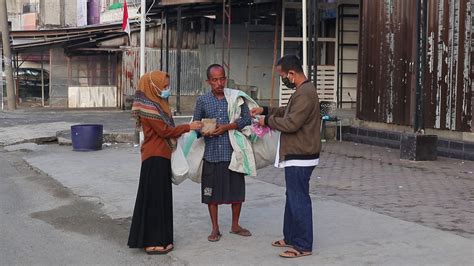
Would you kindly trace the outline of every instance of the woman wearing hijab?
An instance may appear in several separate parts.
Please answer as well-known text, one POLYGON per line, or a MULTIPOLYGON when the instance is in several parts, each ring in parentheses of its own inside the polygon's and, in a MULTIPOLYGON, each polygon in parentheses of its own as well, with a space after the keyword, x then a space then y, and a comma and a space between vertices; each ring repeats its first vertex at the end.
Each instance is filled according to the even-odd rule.
POLYGON ((141 166, 139 186, 133 214, 128 244, 129 248, 144 248, 148 254, 165 254, 173 249, 173 222, 172 199, 171 170, 171 154, 176 146, 176 138, 187 132, 202 128, 202 122, 193 122, 189 124, 175 126, 167 99, 170 93, 169 84, 169 77, 167 73, 159 71, 153 71, 141 76, 132 108, 132 114, 137 120, 137 126, 143 129, 144 141, 141 147, 141 166))

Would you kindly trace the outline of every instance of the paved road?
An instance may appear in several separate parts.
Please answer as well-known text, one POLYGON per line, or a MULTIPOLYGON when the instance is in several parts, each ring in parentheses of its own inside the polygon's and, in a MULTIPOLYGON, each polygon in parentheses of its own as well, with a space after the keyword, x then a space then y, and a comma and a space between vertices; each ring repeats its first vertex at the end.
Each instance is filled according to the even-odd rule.
MULTIPOLYGON (((474 240, 474 162, 451 159, 440 157, 435 162, 414 162, 399 159, 399 150, 359 144, 348 142, 331 142, 324 144, 321 159, 321 164, 316 168, 311 180, 311 192, 324 197, 408 221, 454 233, 474 240)), ((284 171, 272 168, 268 168, 259 172, 259 179, 271 183, 284 186, 284 171)))
POLYGON ((134 122, 129 111, 105 111, 83 110, 59 110, 37 109, 29 109, 6 112, 8 111, 0 112, 0 127, 18 126, 23 125, 48 123, 59 122, 63 122, 75 124, 104 124, 104 130, 124 132, 133 132, 134 128, 134 122))
MULTIPOLYGON (((238 264, 283 265, 289 263, 278 259, 276 251, 267 244, 272 240, 280 236, 284 186, 283 170, 270 167, 260 170, 256 179, 248 179, 248 199, 243 212, 243 221, 256 235, 250 239, 241 239, 225 234, 221 243, 213 245, 204 240, 210 228, 206 210, 199 202, 199 190, 196 184, 190 183, 175 187, 175 213, 177 250, 168 256, 150 257, 136 250, 130 250, 125 245, 129 227, 131 210, 136 189, 139 162, 138 149, 129 144, 107 147, 102 151, 88 154, 71 152, 70 147, 53 145, 37 146, 26 146, 18 151, 7 151, 0 146, 0 235, 0 264, 162 264, 238 264), (36 167, 32 169, 23 159, 36 167)), ((315 171, 311 180, 311 192, 313 196, 316 243, 315 256, 298 261, 297 264, 345 265, 364 264, 434 264, 469 265, 474 259, 474 202, 474 162, 440 158, 435 162, 410 162, 399 159, 399 151, 390 149, 344 142, 329 142, 324 144, 320 165, 315 171)), ((107 131, 133 132, 133 120, 128 112, 114 111, 44 111, 38 112, 18 111, 14 112, 0 112, 0 140, 10 126, 37 125, 36 131, 58 122, 73 123, 102 123, 107 131)), ((223 226, 230 224, 228 210, 222 212, 223 226)))
MULTIPOLYGON (((312 183, 312 192, 325 197, 405 220, 420 223, 424 225, 452 232, 472 239, 474 234, 474 162, 449 159, 441 157, 435 162, 413 162, 400 160, 398 150, 345 142, 340 143, 331 141, 325 144, 322 152, 321 165, 316 169, 312 183)), ((12 112, 0 112, 0 128, 6 129, 11 126, 53 123, 102 123, 106 131, 131 133, 134 129, 134 121, 131 117, 129 111, 100 111, 28 109, 12 112)), ((284 187, 283 171, 270 167, 260 172, 258 179, 284 187)), ((190 118, 182 118, 177 120, 178 124, 186 121, 190 118)))
POLYGON ((0 241, 0 265, 81 265, 100 264, 104 265, 141 264, 165 264, 178 263, 177 259, 169 256, 151 257, 145 256, 140 252, 128 249, 124 242, 127 238, 128 228, 127 222, 119 219, 115 221, 103 213, 100 206, 76 195, 52 178, 31 168, 22 158, 27 153, 23 152, 6 152, 0 147, 0 241))
POLYGON ((281 237, 281 231, 285 188, 247 177, 246 198, 241 219, 242 224, 253 232, 253 237, 245 238, 229 234, 230 212, 228 205, 220 209, 220 223, 223 236, 219 243, 211 243, 205 239, 211 229, 207 209, 200 201, 200 185, 187 181, 173 188, 174 200, 175 250, 167 256, 150 257, 138 250, 130 250, 125 246, 138 181, 139 163, 138 147, 127 144, 107 146, 101 151, 87 153, 73 152, 70 146, 46 145, 28 147, 23 144, 15 147, 5 147, 11 150, 35 150, 30 152, 9 151, 2 161, 13 161, 14 168, 19 169, 25 166, 16 155, 20 156, 37 169, 46 173, 55 180, 26 171, 23 178, 10 174, 0 180, 1 187, 6 189, 0 194, 7 197, 5 206, 0 205, 0 211, 9 218, 1 221, 1 228, 6 228, 0 256, 13 264, 34 264, 35 260, 43 264, 89 264, 128 264, 132 263, 158 264, 225 265, 302 265, 362 265, 366 264, 385 265, 469 265, 474 259, 474 240, 391 217, 323 198, 313 194, 313 214, 315 237, 314 256, 302 258, 296 261, 289 261, 276 256, 282 250, 270 246, 270 242, 281 237), (17 251, 23 244, 28 246, 29 257, 18 257, 17 251), (59 249, 66 252, 57 254, 59 249))

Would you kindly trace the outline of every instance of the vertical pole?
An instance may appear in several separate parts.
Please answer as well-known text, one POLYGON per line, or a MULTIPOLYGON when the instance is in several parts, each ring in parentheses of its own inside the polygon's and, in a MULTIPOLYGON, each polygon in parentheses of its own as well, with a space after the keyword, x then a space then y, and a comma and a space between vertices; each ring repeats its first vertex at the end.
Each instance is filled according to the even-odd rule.
POLYGON ((420 31, 421 31, 421 0, 416 0, 416 57, 416 77, 415 100, 415 108, 414 125, 413 129, 415 133, 419 130, 420 126, 419 127, 420 119, 420 94, 421 90, 422 82, 420 82, 421 74, 420 72, 422 68, 420 59, 421 53, 420 49, 421 47, 420 43, 421 35, 420 31))
POLYGON ((282 58, 285 54, 284 55, 285 41, 285 0, 282 0, 282 10, 281 15, 282 13, 281 22, 281 40, 280 51, 280 55, 282 58))
POLYGON ((60 0, 60 25, 61 27, 65 27, 66 25, 65 18, 66 20, 65 12, 66 8, 65 10, 65 2, 67 1, 63 0, 60 0))
POLYGON ((314 0, 308 2, 308 7, 307 5, 309 17, 308 20, 308 69, 309 73, 307 78, 312 81, 314 82, 313 78, 313 74, 315 70, 315 64, 313 61, 313 55, 315 47, 315 41, 313 32, 314 28, 314 17, 313 10, 312 8, 314 4, 314 0))
POLYGON ((141 0, 141 14, 140 33, 140 76, 143 76, 145 73, 145 38, 146 40, 145 30, 146 24, 145 26, 146 10, 146 0, 141 0))
MULTIPOLYGON (((3 52, 3 56, 5 67, 6 83, 7 93, 7 105, 9 110, 13 110, 16 109, 15 94, 13 76, 12 60, 10 43, 7 11, 7 7, 6 0, 0 0, 0 20, 1 28, 0 28, 2 35, 3 52)), ((1 89, 3 90, 3 86, 1 89)))
POLYGON ((165 15, 166 25, 166 65, 165 69, 168 74, 169 71, 169 32, 170 34, 169 23, 168 13, 167 11, 165 15))
POLYGON ((229 79, 230 77, 230 67, 231 69, 230 62, 231 43, 231 0, 228 0, 227 20, 227 58, 228 70, 227 75, 229 79))
POLYGON ((222 66, 226 69, 227 75, 227 82, 226 87, 228 83, 230 75, 230 58, 231 36, 231 0, 223 0, 222 25, 222 66), (226 56, 226 50, 227 52, 227 59, 226 56), (227 25, 227 29, 226 31, 226 27, 227 25))
POLYGON ((277 47, 278 37, 279 17, 279 7, 277 4, 276 9, 277 10, 274 33, 274 38, 273 57, 272 72, 271 89, 271 93, 269 107, 273 107, 274 96, 275 82, 275 78, 276 74, 275 71, 275 67, 277 60, 277 47))
POLYGON ((181 10, 181 6, 178 6, 177 13, 177 33, 178 37, 177 42, 177 88, 176 109, 176 114, 180 116, 180 96, 181 76, 181 58, 182 38, 182 25, 181 10))
POLYGON ((43 53, 43 49, 41 52, 41 85, 42 91, 41 89, 42 101, 42 105, 44 108, 45 104, 45 99, 44 82, 44 68, 43 53))
POLYGON ((163 71, 163 47, 164 31, 163 26, 164 28, 164 13, 162 10, 161 14, 160 27, 160 61, 160 71, 163 71))
POLYGON ((246 45, 247 51, 246 64, 246 68, 245 85, 248 86, 249 78, 250 59, 250 35, 251 17, 251 6, 248 6, 248 22, 246 27, 247 35, 247 41, 246 45))
POLYGON ((342 93, 343 67, 342 63, 343 59, 343 49, 342 45, 344 41, 343 38, 343 33, 344 29, 343 24, 344 7, 345 6, 341 5, 337 7, 338 16, 337 14, 337 40, 336 47, 337 51, 336 62, 335 62, 337 66, 337 74, 336 97, 336 101, 339 108, 342 108, 342 93))
POLYGON ((222 19, 222 65, 225 69, 225 38, 225 28, 226 6, 226 0, 223 0, 223 4, 222 19))
POLYGON ((416 57, 416 99, 414 130, 415 133, 419 132, 424 129, 424 70, 426 58, 426 41, 427 19, 427 0, 417 0, 417 14, 416 21, 417 25, 416 29, 417 29, 416 37, 417 42, 416 57))
POLYGON ((19 66, 19 56, 17 52, 13 57, 14 59, 13 63, 15 71, 16 71, 16 77, 14 80, 15 87, 16 103, 18 106, 20 103, 20 89, 19 66))
MULTIPOLYGON (((280 51, 280 55, 282 58, 285 54, 285 10, 286 5, 285 0, 282 0, 281 23, 281 36, 280 51)), ((282 106, 282 83, 280 78, 279 83, 279 106, 282 106)))
POLYGON ((314 44, 313 51, 313 60, 314 64, 313 81, 317 89, 317 76, 318 56, 318 50, 319 24, 320 20, 319 15, 319 11, 318 6, 319 0, 315 0, 313 4, 313 14, 314 30, 313 35, 314 41, 313 46, 314 44))
POLYGON ((51 82, 52 78, 51 78, 53 74, 52 69, 52 61, 53 63, 52 56, 52 49, 51 47, 48 51, 49 59, 48 58, 49 68, 48 70, 49 72, 48 92, 48 106, 51 106, 51 99, 52 91, 51 86, 52 88, 51 82))
MULTIPOLYGON (((3 84, 4 84, 3 80, 3 76, 1 76, 0 79, 0 102, 2 112, 4 109, 4 97, 3 88, 4 88, 3 84)), ((3 52, 3 46, 1 50, 0 48, 0 73, 4 74, 3 73, 3 66, 2 68, 3 62, 3 55, 2 50, 3 52)))
POLYGON ((307 37, 307 0, 302 0, 302 29, 303 45, 302 50, 303 48, 303 59, 302 61, 303 65, 303 69, 306 76, 308 76, 308 55, 307 57, 308 50, 307 46, 308 42, 307 37))

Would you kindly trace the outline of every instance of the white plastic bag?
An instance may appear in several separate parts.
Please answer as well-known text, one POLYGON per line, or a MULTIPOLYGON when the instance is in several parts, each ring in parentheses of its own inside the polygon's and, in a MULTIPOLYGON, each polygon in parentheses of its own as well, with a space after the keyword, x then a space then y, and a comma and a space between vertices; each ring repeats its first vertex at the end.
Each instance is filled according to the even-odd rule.
POLYGON ((189 166, 185 156, 182 149, 180 142, 178 141, 176 149, 172 152, 171 159, 172 179, 172 183, 176 185, 178 185, 184 181, 187 177, 187 175, 189 171, 189 166))
POLYGON ((197 135, 195 131, 190 132, 185 134, 180 138, 183 144, 183 151, 187 161, 189 168, 187 177, 193 181, 197 183, 201 183, 202 169, 205 146, 204 138, 197 138, 197 135))
POLYGON ((269 165, 273 165, 275 161, 277 152, 278 142, 280 138, 280 131, 272 131, 261 138, 257 138, 257 141, 252 142, 252 146, 254 154, 256 166, 257 170, 263 168, 269 165))

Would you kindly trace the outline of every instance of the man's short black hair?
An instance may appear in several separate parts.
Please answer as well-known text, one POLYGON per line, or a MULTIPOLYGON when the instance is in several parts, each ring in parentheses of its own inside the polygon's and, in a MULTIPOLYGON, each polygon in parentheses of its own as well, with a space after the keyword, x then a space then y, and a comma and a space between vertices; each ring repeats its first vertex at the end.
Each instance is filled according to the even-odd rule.
POLYGON ((303 73, 303 70, 301 62, 299 58, 295 55, 285 55, 278 60, 276 66, 280 66, 282 70, 282 71, 287 73, 291 70, 296 72, 299 73, 303 73))
POLYGON ((225 70, 223 66, 219 64, 212 64, 207 68, 206 75, 207 73, 207 78, 209 81, 210 77, 211 73, 210 73, 213 68, 221 68, 224 72, 224 76, 225 74, 225 70))

